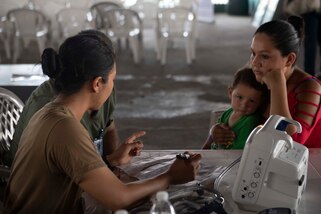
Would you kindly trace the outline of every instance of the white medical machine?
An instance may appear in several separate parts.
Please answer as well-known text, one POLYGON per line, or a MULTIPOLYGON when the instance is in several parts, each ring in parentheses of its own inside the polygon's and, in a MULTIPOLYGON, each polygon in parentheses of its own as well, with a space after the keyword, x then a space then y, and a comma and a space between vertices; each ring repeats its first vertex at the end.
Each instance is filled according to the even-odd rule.
POLYGON ((297 128, 298 132, 301 132, 301 126, 297 121, 291 120, 277 115, 273 115, 268 118, 265 124, 254 129, 248 138, 243 152, 236 179, 233 187, 232 194, 233 199, 241 210, 255 211, 257 212, 269 208, 290 208, 294 214, 297 212, 298 205, 305 189, 307 178, 308 154, 308 149, 304 146, 292 140, 291 136, 287 134, 285 130, 288 124, 294 124, 297 128))

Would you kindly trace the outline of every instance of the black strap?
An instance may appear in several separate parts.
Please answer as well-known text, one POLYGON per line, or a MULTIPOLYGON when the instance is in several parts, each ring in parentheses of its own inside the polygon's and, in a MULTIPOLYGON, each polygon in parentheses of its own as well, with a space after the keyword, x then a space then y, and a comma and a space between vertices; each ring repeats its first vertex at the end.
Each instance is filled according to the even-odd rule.
POLYGON ((108 158, 103 158, 104 161, 108 167, 111 171, 114 171, 116 167, 111 164, 107 159, 108 158))
POLYGON ((209 214, 213 212, 215 212, 217 214, 227 214, 227 213, 223 207, 224 206, 220 203, 216 201, 214 201, 212 202, 208 204, 207 204, 198 210, 193 213, 194 214, 209 214))

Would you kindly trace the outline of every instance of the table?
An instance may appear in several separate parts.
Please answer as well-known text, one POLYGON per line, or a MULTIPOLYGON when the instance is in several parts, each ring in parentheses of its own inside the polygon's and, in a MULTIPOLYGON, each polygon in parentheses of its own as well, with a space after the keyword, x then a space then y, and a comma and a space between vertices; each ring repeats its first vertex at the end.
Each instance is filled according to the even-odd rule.
MULTIPOLYGON (((132 176, 142 179, 152 177, 156 174, 166 170, 170 164, 174 159, 176 154, 184 151, 176 150, 146 150, 141 153, 141 156, 135 157, 130 165, 121 168, 132 176), (160 164, 154 164, 157 159, 160 164)), ((310 214, 321 213, 321 207, 320 203, 321 199, 321 149, 310 149, 309 163, 308 168, 308 177, 307 186, 298 209, 298 213, 310 214)), ((194 151, 202 154, 201 168, 206 166, 201 173, 202 175, 196 178, 201 182, 208 181, 205 183, 209 188, 213 187, 213 182, 222 168, 227 166, 241 155, 242 151, 238 150, 202 150, 198 151, 194 151)), ((228 213, 243 214, 249 214, 254 212, 240 211, 234 202, 231 197, 231 191, 233 187, 233 181, 236 175, 237 168, 235 165, 235 170, 222 179, 222 185, 220 185, 219 191, 223 194, 227 202, 225 208, 228 213)))
POLYGON ((49 78, 43 75, 41 65, 39 64, 0 64, 0 87, 3 87, 13 92, 24 102, 26 101, 33 90, 43 82, 49 78))

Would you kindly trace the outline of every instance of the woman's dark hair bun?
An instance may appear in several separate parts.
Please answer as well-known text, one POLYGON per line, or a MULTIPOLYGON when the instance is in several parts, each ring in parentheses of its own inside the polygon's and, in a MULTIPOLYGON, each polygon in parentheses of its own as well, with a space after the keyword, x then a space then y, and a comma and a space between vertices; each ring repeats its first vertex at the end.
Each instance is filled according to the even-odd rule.
POLYGON ((54 78, 58 76, 62 69, 62 65, 59 56, 55 50, 51 48, 46 48, 43 52, 41 57, 41 61, 43 73, 51 78, 54 78))
POLYGON ((304 37, 304 21, 302 17, 296 16, 289 16, 288 18, 288 22, 294 27, 298 34, 298 37, 301 39, 305 38, 304 37))

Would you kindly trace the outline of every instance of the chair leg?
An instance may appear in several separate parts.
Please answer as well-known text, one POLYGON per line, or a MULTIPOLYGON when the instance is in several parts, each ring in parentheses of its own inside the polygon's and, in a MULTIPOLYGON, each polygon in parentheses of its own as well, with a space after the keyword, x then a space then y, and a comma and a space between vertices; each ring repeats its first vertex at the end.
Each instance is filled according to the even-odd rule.
POLYGON ((168 38, 162 37, 160 41, 160 45, 161 61, 161 65, 165 65, 166 63, 167 52, 168 38))
POLYGON ((122 44, 121 38, 117 38, 117 42, 118 50, 120 53, 122 49, 122 45, 121 42, 122 44))
POLYGON ((44 35, 43 37, 39 37, 37 38, 38 48, 40 55, 41 56, 44 49, 45 49, 45 45, 46 39, 44 35))
MULTIPOLYGON (((10 44, 12 36, 12 33, 9 32, 11 32, 10 30, 10 26, 6 26, 7 30, 5 30, 3 37, 3 39, 5 50, 6 55, 7 59, 11 59, 11 48, 10 44)), ((6 24, 8 24, 7 22, 6 24)))
POLYGON ((10 59, 10 46, 9 41, 6 36, 2 33, 0 33, 0 41, 3 42, 4 47, 7 60, 8 59, 10 59))
POLYGON ((160 43, 160 38, 157 30, 155 30, 155 45, 156 59, 159 60, 161 59, 161 52, 160 48, 161 50, 160 43))
POLYGON ((10 43, 8 39, 7 38, 3 41, 4 43, 5 51, 7 59, 10 59, 11 55, 10 50, 10 43))
POLYGON ((24 37, 26 38, 22 37, 23 44, 23 48, 26 49, 28 46, 29 48, 30 41, 31 43, 31 38, 24 37))
POLYGON ((11 58, 10 50, 10 46, 9 42, 5 42, 4 45, 5 46, 6 58, 9 59, 11 58))
POLYGON ((14 46, 13 57, 12 59, 13 63, 16 63, 18 58, 20 54, 20 38, 18 37, 14 37, 14 46))
POLYGON ((191 64, 191 41, 188 37, 186 40, 185 38, 185 44, 186 54, 186 58, 187 64, 191 64))
POLYGON ((139 38, 137 37, 129 37, 129 43, 131 47, 133 54, 135 64, 138 64, 140 61, 139 44, 139 40, 138 42, 139 38))
POLYGON ((144 40, 144 36, 142 32, 141 31, 138 37, 138 48, 139 56, 139 60, 142 60, 144 55, 144 43, 143 45, 144 40))
POLYGON ((196 43, 195 38, 192 37, 190 42, 191 54, 191 59, 194 60, 196 56, 195 49, 195 41, 196 43))
POLYGON ((129 49, 129 43, 130 43, 128 38, 125 38, 124 41, 125 45, 123 46, 125 46, 125 50, 129 49))

